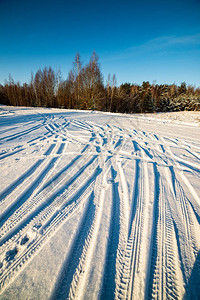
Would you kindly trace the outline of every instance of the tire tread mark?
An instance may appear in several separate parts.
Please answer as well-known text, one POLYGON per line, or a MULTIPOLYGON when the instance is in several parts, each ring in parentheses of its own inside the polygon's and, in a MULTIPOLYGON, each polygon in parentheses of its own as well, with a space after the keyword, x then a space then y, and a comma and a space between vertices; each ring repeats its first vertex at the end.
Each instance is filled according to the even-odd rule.
MULTIPOLYGON (((3 291, 6 287, 15 277, 18 272, 23 269, 28 262, 32 259, 39 250, 60 227, 66 219, 70 217, 77 209, 84 200, 93 191, 95 179, 100 173, 101 171, 98 167, 92 174, 85 184, 84 184, 80 190, 76 191, 76 194, 69 199, 69 201, 60 208, 55 214, 53 218, 42 227, 33 229, 32 228, 33 232, 36 232, 36 236, 29 244, 21 254, 15 258, 3 272, 0 276, 0 287, 3 291)), ((30 226, 28 226, 27 230, 30 230, 30 226)))

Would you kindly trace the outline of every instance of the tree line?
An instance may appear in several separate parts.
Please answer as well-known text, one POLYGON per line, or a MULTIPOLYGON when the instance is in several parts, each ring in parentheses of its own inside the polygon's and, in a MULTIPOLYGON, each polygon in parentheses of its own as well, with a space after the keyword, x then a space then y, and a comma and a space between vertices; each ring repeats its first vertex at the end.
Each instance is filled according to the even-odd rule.
POLYGON ((46 67, 37 71, 35 75, 32 72, 30 83, 25 83, 22 85, 18 82, 14 81, 11 75, 4 85, 0 85, 0 104, 16 106, 49 107, 76 109, 98 110, 110 112, 133 113, 158 112, 190 110, 200 110, 200 88, 196 88, 192 85, 188 85, 184 82, 178 86, 175 84, 157 84, 154 81, 151 85, 148 81, 144 81, 141 85, 136 84, 124 83, 118 86, 115 74, 111 76, 109 73, 105 85, 97 54, 94 51, 89 62, 84 67, 79 53, 77 53, 73 62, 73 66, 68 75, 67 79, 63 79, 60 71, 55 72, 51 67, 46 67))

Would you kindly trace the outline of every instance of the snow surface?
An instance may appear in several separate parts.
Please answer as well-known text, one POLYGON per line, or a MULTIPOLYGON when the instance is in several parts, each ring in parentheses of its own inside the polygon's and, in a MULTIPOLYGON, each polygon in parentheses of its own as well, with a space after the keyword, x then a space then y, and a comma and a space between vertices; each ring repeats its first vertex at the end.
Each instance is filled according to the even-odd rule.
POLYGON ((1 299, 146 299, 200 299, 200 125, 200 112, 186 112, 134 115, 104 113, 100 112, 0 106, 0 274, 1 299))

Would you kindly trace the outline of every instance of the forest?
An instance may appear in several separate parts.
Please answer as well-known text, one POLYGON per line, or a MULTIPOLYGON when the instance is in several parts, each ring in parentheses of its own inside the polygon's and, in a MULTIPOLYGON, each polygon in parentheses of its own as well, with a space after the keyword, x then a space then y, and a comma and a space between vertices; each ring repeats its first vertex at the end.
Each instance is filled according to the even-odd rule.
POLYGON ((0 104, 16 106, 39 107, 49 107, 75 109, 97 110, 109 112, 132 113, 159 112, 193 110, 200 110, 200 87, 197 88, 192 85, 188 85, 184 82, 178 86, 175 84, 158 84, 154 81, 151 85, 149 81, 145 81, 140 85, 138 84, 124 83, 119 86, 117 84, 116 75, 109 75, 105 83, 97 55, 94 50, 88 64, 83 65, 80 54, 76 53, 72 68, 69 73, 67 79, 63 79, 60 70, 55 72, 52 67, 46 67, 38 70, 35 74, 31 74, 30 83, 25 83, 21 86, 20 82, 15 82, 10 74, 9 79, 5 81, 5 85, 0 85, 0 104))

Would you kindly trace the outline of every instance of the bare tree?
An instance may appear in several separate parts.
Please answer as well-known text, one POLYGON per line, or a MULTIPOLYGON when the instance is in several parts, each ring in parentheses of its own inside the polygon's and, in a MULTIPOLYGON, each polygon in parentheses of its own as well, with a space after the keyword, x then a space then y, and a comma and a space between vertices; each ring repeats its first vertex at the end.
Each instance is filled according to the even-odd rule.
POLYGON ((36 73, 33 82, 33 86, 34 88, 38 106, 53 107, 54 105, 55 97, 56 77, 54 70, 50 67, 49 68, 45 67, 43 70, 39 69, 36 73))
POLYGON ((111 91, 110 106, 110 111, 112 111, 112 106, 115 92, 117 81, 116 80, 116 76, 114 73, 112 79, 111 91))
POLYGON ((80 105, 80 95, 81 77, 82 63, 81 61, 79 52, 77 52, 75 58, 74 62, 73 63, 73 69, 74 83, 75 101, 75 107, 78 109, 80 105))

